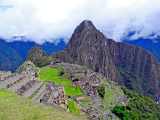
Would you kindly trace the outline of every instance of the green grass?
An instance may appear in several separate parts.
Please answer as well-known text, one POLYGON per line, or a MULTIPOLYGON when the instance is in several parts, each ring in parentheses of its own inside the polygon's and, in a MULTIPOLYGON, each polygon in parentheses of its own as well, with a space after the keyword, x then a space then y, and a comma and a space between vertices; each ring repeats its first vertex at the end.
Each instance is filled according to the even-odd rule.
POLYGON ((66 78, 64 74, 64 76, 60 76, 61 69, 59 68, 44 67, 40 69, 39 78, 40 80, 48 82, 51 82, 57 85, 61 85, 64 86, 65 94, 68 96, 78 96, 83 95, 83 93, 79 87, 73 87, 72 85, 72 81, 66 78))
POLYGON ((79 107, 75 101, 71 99, 69 99, 68 102, 68 108, 70 112, 78 115, 80 114, 80 110, 79 107))
POLYGON ((151 97, 143 96, 137 93, 132 91, 125 88, 123 88, 124 93, 129 97, 129 100, 127 106, 118 105, 113 108, 112 112, 118 116, 121 120, 160 120, 160 107, 159 105, 155 103, 155 101, 150 98, 151 97))
POLYGON ((80 87, 74 87, 70 86, 66 86, 64 87, 65 93, 67 96, 79 96, 83 95, 82 91, 81 91, 80 87))
MULTIPOLYGON (((18 96, 15 94, 6 90, 2 90, 1 88, 0 93, 0 120, 64 120, 64 116, 65 118, 65 120, 86 120, 86 116, 77 116, 70 113, 68 113, 63 110, 59 108, 54 108, 47 106, 37 104, 33 104, 30 99, 25 99, 22 97, 18 96)), ((70 108, 74 108, 75 109, 72 104, 74 103, 68 103, 70 104, 70 108)), ((77 108, 76 110, 78 111, 77 108)))
POLYGON ((46 67, 44 67, 40 69, 39 78, 41 80, 49 82, 52 82, 57 85, 70 86, 72 85, 72 82, 69 80, 61 76, 60 75, 60 69, 56 68, 46 67))

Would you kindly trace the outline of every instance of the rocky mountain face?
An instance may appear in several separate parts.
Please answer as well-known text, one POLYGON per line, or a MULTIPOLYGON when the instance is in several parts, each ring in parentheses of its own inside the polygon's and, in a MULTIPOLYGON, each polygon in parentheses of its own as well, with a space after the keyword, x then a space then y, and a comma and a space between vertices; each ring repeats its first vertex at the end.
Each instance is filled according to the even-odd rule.
POLYGON ((107 38, 98 30, 96 28, 92 23, 91 21, 83 21, 75 30, 67 46, 63 53, 60 54, 60 58, 62 61, 84 65, 92 69, 97 72, 99 72, 106 76, 106 78, 111 80, 116 81, 122 85, 124 85, 128 88, 133 89, 143 94, 144 95, 148 95, 153 97, 158 96, 160 95, 160 66, 156 59, 148 52, 141 48, 136 46, 131 45, 124 43, 119 43, 107 38))
POLYGON ((158 36, 159 37, 149 38, 143 38, 131 40, 128 38, 125 39, 124 42, 130 44, 142 47, 143 48, 144 48, 150 52, 160 61, 160 37, 158 36))
POLYGON ((117 72, 115 64, 113 62, 112 57, 110 53, 110 49, 108 45, 105 37, 101 32, 97 30, 93 24, 89 21, 84 21, 77 27, 73 35, 72 36, 70 41, 67 47, 66 52, 65 60, 71 62, 80 64, 85 65, 90 68, 91 68, 97 72, 103 73, 108 79, 117 80, 117 72))
POLYGON ((113 60, 120 74, 120 83, 121 83, 131 89, 137 90, 139 92, 144 93, 142 94, 147 95, 154 96, 159 95, 159 86, 160 74, 159 76, 160 71, 160 67, 158 63, 154 57, 149 53, 143 49, 142 48, 126 44, 120 43, 116 43, 112 41, 109 45, 110 45, 110 48, 113 60))

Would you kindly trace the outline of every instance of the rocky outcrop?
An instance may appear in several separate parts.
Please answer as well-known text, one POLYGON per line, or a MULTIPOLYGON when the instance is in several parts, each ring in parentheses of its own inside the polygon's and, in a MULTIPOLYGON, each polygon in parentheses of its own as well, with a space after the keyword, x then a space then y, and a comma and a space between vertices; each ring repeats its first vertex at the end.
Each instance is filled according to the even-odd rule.
POLYGON ((92 69, 97 72, 101 73, 107 77, 109 79, 116 81, 121 84, 131 89, 133 89, 145 95, 153 96, 154 97, 160 95, 160 68, 159 64, 153 56, 142 48, 130 45, 123 43, 119 43, 107 38, 98 30, 96 28, 92 23, 91 21, 83 21, 75 30, 69 42, 67 47, 64 51, 64 52, 60 54, 60 58, 62 61, 84 65, 92 69))
POLYGON ((114 63, 113 62, 112 57, 110 53, 109 46, 107 46, 107 42, 105 37, 101 32, 97 30, 93 24, 89 21, 84 21, 78 26, 74 32, 68 45, 66 51, 65 57, 65 61, 73 63, 77 63, 80 64, 85 65, 90 68, 97 72, 103 73, 108 79, 117 80, 117 71, 114 63))
POLYGON ((36 66, 41 67, 49 64, 50 62, 50 57, 42 50, 43 49, 39 47, 35 47, 31 49, 28 54, 27 60, 33 62, 36 66))
POLYGON ((111 55, 114 62, 121 76, 120 80, 122 80, 119 82, 131 89, 133 89, 145 95, 149 95, 151 96, 155 95, 155 96, 159 95, 160 85, 159 87, 160 79, 160 67, 158 61, 149 53, 142 48, 135 46, 130 45, 122 43, 117 43, 113 41, 110 41, 108 45, 110 46, 111 55))
POLYGON ((33 74, 33 75, 37 73, 38 72, 38 68, 30 61, 25 61, 16 71, 17 73, 21 73, 24 72, 30 75, 33 74))

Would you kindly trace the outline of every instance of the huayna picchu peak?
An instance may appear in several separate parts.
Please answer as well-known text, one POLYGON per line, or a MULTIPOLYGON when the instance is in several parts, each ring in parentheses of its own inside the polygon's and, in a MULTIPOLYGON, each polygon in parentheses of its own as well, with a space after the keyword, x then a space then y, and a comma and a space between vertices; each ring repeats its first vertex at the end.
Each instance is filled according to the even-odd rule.
POLYGON ((93 21, 87 20, 85 20, 82 22, 81 23, 77 28, 75 31, 78 32, 82 31, 84 29, 91 30, 96 29, 96 28, 92 22, 93 21))
POLYGON ((62 55, 61 53, 60 59, 65 62, 75 63, 77 64, 84 65, 92 69, 96 72, 99 72, 106 76, 106 78, 117 82, 121 84, 121 85, 125 85, 127 88, 132 89, 144 95, 148 95, 154 97, 152 98, 159 96, 160 94, 160 66, 158 62, 152 54, 142 48, 124 43, 116 42, 113 40, 106 37, 103 33, 96 29, 96 28, 91 21, 85 20, 76 28, 68 44, 66 49, 64 51, 62 55))

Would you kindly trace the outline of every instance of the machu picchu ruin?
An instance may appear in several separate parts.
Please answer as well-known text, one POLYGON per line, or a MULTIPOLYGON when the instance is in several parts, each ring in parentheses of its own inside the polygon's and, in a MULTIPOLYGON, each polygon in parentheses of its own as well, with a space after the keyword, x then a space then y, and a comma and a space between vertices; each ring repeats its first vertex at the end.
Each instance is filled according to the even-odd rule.
MULTIPOLYGON (((106 78, 100 74, 93 71, 83 66, 72 64, 66 63, 62 63, 58 62, 49 64, 48 67, 40 68, 36 67, 31 61, 26 61, 15 73, 7 72, 0 76, 0 88, 6 88, 11 91, 16 93, 16 94, 30 99, 35 103, 47 105, 54 107, 58 106, 67 111, 74 112, 72 113, 79 114, 88 114, 90 119, 92 120, 94 115, 95 116, 95 120, 101 117, 103 112, 103 109, 101 108, 103 105, 102 101, 97 92, 97 87, 104 83, 103 83, 106 78), (50 73, 54 79, 52 80, 49 75, 44 77, 47 79, 43 79, 43 75, 45 75, 46 69, 48 74, 50 73), (67 105, 71 105, 68 103, 74 104, 73 108, 67 105), (77 113, 70 109, 77 109, 78 111, 77 113)), ((116 97, 117 100, 124 96, 126 96, 122 94, 122 95, 116 97)), ((124 102, 122 99, 118 101, 122 103, 124 102)), ((110 113, 111 115, 111 110, 108 114, 110 113)))

